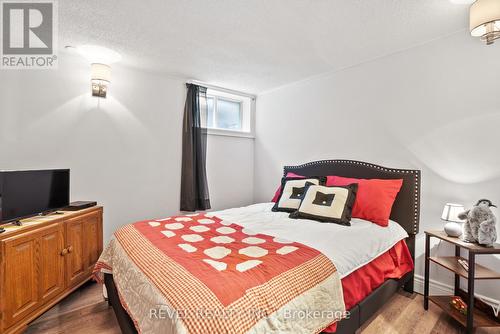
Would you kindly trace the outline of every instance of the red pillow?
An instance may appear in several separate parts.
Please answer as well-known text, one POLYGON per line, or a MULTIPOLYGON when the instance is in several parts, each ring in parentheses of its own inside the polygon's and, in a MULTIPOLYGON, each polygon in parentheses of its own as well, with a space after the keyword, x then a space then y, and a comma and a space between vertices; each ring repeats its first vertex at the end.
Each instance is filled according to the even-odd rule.
POLYGON ((327 186, 344 186, 355 183, 358 183, 358 190, 352 213, 352 217, 367 220, 382 226, 388 226, 388 222, 395 199, 402 186, 403 179, 359 179, 334 176, 327 179, 327 186))

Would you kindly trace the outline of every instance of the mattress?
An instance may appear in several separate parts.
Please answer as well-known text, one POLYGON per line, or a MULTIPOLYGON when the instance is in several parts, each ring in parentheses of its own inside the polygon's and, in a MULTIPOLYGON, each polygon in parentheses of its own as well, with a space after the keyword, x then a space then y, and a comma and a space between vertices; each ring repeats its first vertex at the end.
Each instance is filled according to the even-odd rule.
POLYGON ((259 233, 277 236, 284 239, 295 241, 316 249, 328 257, 336 266, 341 278, 345 277, 373 260, 389 250, 400 241, 408 237, 407 233, 400 225, 393 221, 389 221, 388 227, 383 227, 361 219, 351 219, 351 226, 346 226, 330 223, 325 223, 304 219, 288 219, 288 213, 274 212, 271 209, 275 203, 258 203, 250 206, 219 211, 209 213, 226 220, 235 221, 240 225, 259 233))

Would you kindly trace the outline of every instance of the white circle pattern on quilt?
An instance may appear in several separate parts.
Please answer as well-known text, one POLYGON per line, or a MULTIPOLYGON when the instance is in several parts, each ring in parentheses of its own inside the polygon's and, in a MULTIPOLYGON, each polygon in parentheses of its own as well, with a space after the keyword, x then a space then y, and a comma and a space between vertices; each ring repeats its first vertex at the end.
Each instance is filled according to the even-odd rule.
POLYGON ((185 251, 189 253, 192 253, 196 251, 197 249, 197 248, 189 244, 179 244, 178 246, 184 250, 185 251))
POLYGON ((298 248, 294 246, 284 246, 276 251, 277 254, 284 255, 291 253, 297 250, 298 248))
POLYGON ((212 266, 214 268, 219 271, 222 271, 226 269, 227 268, 227 264, 223 262, 216 261, 208 259, 204 259, 203 261, 208 264, 212 266))
POLYGON ((211 219, 202 219, 198 220, 198 223, 203 224, 211 224, 215 223, 215 221, 211 219))
POLYGON ((150 226, 155 227, 162 225, 158 222, 154 221, 150 221, 149 224, 150 226))
POLYGON ((250 257, 254 257, 256 258, 264 256, 268 254, 268 252, 267 250, 257 246, 251 246, 239 250, 239 253, 250 257))
POLYGON ((174 219, 176 220, 174 221, 183 222, 192 221, 192 218, 188 217, 178 217, 174 219))
POLYGON ((186 241, 191 242, 198 242, 203 240, 205 239, 201 236, 196 234, 189 234, 185 235, 182 235, 181 238, 186 241))
POLYGON ((215 230, 218 231, 216 232, 223 234, 231 234, 236 232, 236 230, 230 227, 223 226, 225 227, 221 227, 215 230))
POLYGON ((253 245, 265 243, 266 240, 260 238, 254 237, 249 237, 242 240, 242 241, 247 244, 251 244, 253 245))
POLYGON ((171 230, 176 230, 181 229, 185 226, 183 224, 179 223, 172 223, 170 224, 165 224, 164 227, 171 230))
POLYGON ((167 230, 163 231, 160 232, 166 236, 166 237, 170 238, 176 235, 175 232, 167 230))
MULTIPOLYGON (((272 244, 273 242, 281 244, 274 254, 283 255, 289 254, 299 249, 298 247, 282 244, 290 244, 294 242, 288 240, 276 237, 271 242, 263 238, 255 237, 259 233, 247 228, 242 228, 237 225, 230 227, 234 223, 227 221, 220 221, 221 226, 212 228, 205 226, 218 222, 217 218, 211 219, 206 215, 201 214, 201 216, 193 219, 189 217, 177 217, 174 222, 167 223, 163 226, 168 230, 161 231, 162 234, 169 238, 179 235, 181 239, 190 243, 179 243, 178 247, 188 253, 202 252, 207 258, 201 260, 218 271, 225 271, 230 266, 240 272, 244 272, 252 269, 264 263, 265 259, 257 259, 268 255, 270 251, 264 248, 266 243, 272 244), (244 235, 241 242, 248 245, 244 248, 238 249, 242 244, 228 245, 236 242, 236 238, 228 235, 241 231, 244 235), (204 249, 209 244, 201 243, 195 247, 192 243, 196 243, 204 240, 208 239, 212 242, 220 245, 204 249), (233 251, 254 259, 247 260, 238 257, 228 257, 233 251), (196 233, 184 234, 180 231, 185 228, 189 231, 197 232, 196 233), (197 233, 202 233, 209 232, 205 237, 197 233), (186 225, 180 222, 189 222, 194 223, 186 225), (214 237, 212 232, 216 232, 214 237)), ((162 225, 157 221, 148 222, 153 228, 162 225)))
POLYGON ((249 260, 244 262, 243 262, 236 265, 236 269, 241 272, 243 272, 253 268, 257 266, 263 262, 259 260, 249 260))
POLYGON ((205 250, 202 252, 208 256, 214 259, 220 260, 221 259, 225 257, 231 253, 231 250, 225 247, 220 246, 216 246, 205 250))
POLYGON ((235 241, 236 240, 232 238, 227 236, 218 236, 210 239, 212 242, 220 244, 226 244, 231 243, 235 241))
POLYGON ((288 240, 276 237, 272 239, 274 240, 272 241, 283 244, 289 244, 294 242, 288 240))
POLYGON ((211 229, 205 226, 198 225, 196 226, 191 226, 190 229, 195 232, 205 232, 210 230, 211 229))

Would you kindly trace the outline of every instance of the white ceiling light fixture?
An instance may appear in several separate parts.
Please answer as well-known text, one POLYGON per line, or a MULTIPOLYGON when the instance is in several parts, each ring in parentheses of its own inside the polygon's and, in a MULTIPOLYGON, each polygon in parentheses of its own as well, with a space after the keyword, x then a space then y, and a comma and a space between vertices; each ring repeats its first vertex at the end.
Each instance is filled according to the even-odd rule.
POLYGON ((478 37, 488 45, 493 44, 496 39, 500 38, 500 0, 477 0, 472 5, 470 9, 470 31, 472 36, 478 37))
POLYGON ((107 48, 95 45, 84 45, 76 48, 77 52, 85 58, 91 63, 91 78, 92 96, 106 98, 108 87, 111 80, 111 69, 110 65, 121 60, 121 55, 115 51, 107 48))

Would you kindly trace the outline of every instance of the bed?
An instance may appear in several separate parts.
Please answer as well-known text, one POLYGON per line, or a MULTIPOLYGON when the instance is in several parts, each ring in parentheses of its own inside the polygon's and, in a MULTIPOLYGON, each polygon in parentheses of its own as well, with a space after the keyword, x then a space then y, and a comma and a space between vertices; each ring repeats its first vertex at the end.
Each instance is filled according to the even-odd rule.
MULTIPOLYGON (((308 287, 285 301, 300 311, 301 307, 318 308, 328 307, 343 312, 343 316, 331 315, 331 324, 325 326, 325 320, 315 323, 316 319, 302 322, 300 329, 294 330, 266 314, 271 320, 256 322, 253 332, 318 332, 353 333, 386 303, 400 287, 413 294, 414 275, 413 268, 415 236, 418 232, 420 211, 420 172, 416 170, 406 170, 383 167, 368 163, 348 160, 325 160, 294 166, 285 166, 284 175, 290 172, 306 176, 324 176, 328 175, 372 179, 403 179, 403 184, 392 208, 389 226, 383 228, 369 222, 353 220, 352 227, 320 223, 308 220, 292 221, 285 213, 271 211, 272 203, 264 203, 210 213, 203 216, 176 217, 177 221, 168 223, 173 227, 182 228, 183 220, 210 221, 214 220, 221 231, 228 227, 238 229, 237 233, 252 231, 246 238, 252 246, 246 248, 259 249, 259 243, 268 236, 278 236, 267 241, 268 247, 279 247, 277 254, 295 253, 296 261, 301 261, 302 284, 308 287), (340 299, 342 303, 321 304, 322 299, 340 299), (335 242, 331 242, 325 235, 335 235, 335 242), (314 262, 316 267, 303 267, 314 262), (335 265, 330 268, 328 258, 335 265), (325 269, 312 270, 319 266, 325 269), (320 281, 330 283, 320 285, 320 281), (325 287, 333 291, 327 293, 325 287), (310 296, 305 298, 305 290, 310 296), (229 225, 234 221, 238 225, 229 225)), ((147 306, 138 307, 140 299, 158 292, 148 284, 149 275, 141 283, 135 260, 128 264, 121 254, 115 262, 127 274, 122 276, 119 283, 115 282, 111 260, 99 262, 96 270, 97 276, 104 280, 108 293, 108 301, 114 310, 123 333, 152 332, 206 332, 194 321, 191 328, 177 327, 167 321, 162 322, 161 329, 154 324, 143 322, 136 314, 145 314, 148 310, 147 306)), ((233 280, 213 285, 213 291, 219 290, 219 299, 230 298, 233 293, 232 286, 251 291, 255 286, 246 286, 236 275, 233 280)), ((161 224, 167 220, 157 219, 136 225, 137 229, 144 229, 144 234, 150 234, 157 222, 161 224)), ((238 331, 233 323, 230 330, 221 328, 221 332, 246 332, 250 326, 238 331)), ((266 311, 278 316, 283 309, 270 307, 266 311)), ((282 265, 269 256, 270 266, 265 270, 282 265)), ((135 239, 130 242, 140 256, 142 251, 135 239)), ((211 266, 232 266, 221 261, 211 261, 211 266)), ((199 276, 203 286, 211 286, 213 279, 204 281, 205 277, 199 276)), ((164 279, 170 277, 166 268, 159 273, 164 279)), ((151 239, 160 247, 161 238, 152 235, 151 239)), ((190 286, 179 284, 179 295, 190 286)), ((149 304, 164 304, 164 299, 153 300, 149 304)), ((252 266, 259 264, 260 260, 245 261, 252 266)), ((216 236, 222 241, 229 238, 229 234, 216 236)), ((178 254, 169 250, 168 256, 175 259, 178 254)), ((280 272, 273 276, 272 282, 284 274, 280 272)), ((179 254, 177 261, 182 264, 185 259, 179 254)), ((236 297, 224 303, 231 306, 236 297)), ((201 265, 189 269, 195 273, 201 265)), ((186 268, 191 265, 192 261, 183 263, 186 268)), ((265 293, 274 293, 273 286, 265 293)), ((274 285, 275 290, 284 285, 274 285)), ((283 296, 276 292, 276 299, 283 296)))

